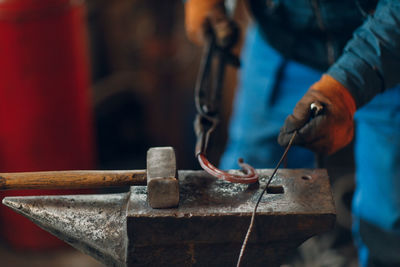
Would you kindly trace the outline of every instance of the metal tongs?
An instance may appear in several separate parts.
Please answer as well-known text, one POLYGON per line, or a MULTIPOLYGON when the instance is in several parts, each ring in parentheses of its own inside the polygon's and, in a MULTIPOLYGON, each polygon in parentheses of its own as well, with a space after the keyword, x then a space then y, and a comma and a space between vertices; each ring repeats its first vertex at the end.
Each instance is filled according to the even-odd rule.
POLYGON ((195 154, 201 166, 205 171, 214 176, 231 182, 238 183, 248 184, 257 182, 259 177, 254 168, 247 164, 241 159, 237 161, 242 170, 243 174, 233 174, 219 169, 210 163, 206 157, 206 153, 210 136, 217 126, 219 122, 219 118, 222 86, 224 77, 226 64, 230 64, 236 67, 240 67, 240 62, 237 56, 233 55, 230 51, 233 45, 232 44, 224 45, 218 45, 216 36, 211 28, 207 35, 207 40, 205 45, 204 52, 200 65, 200 69, 195 88, 195 103, 197 114, 194 125, 197 140, 195 150, 195 154))

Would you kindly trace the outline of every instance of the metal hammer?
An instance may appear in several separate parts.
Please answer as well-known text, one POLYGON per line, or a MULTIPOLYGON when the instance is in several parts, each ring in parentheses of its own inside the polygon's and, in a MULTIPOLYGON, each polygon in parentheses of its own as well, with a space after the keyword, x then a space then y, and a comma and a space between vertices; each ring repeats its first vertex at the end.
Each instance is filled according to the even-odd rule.
POLYGON ((108 171, 58 171, 36 172, 0 173, 0 190, 48 189, 68 189, 95 188, 117 186, 147 185, 147 197, 149 205, 153 208, 170 208, 178 206, 179 200, 179 188, 177 176, 175 150, 171 147, 156 147, 148 150, 147 157, 147 170, 108 171))
POLYGON ((179 202, 179 188, 177 176, 175 152, 172 147, 158 147, 149 149, 147 153, 147 198, 148 202, 152 208, 168 208, 177 206, 179 202))

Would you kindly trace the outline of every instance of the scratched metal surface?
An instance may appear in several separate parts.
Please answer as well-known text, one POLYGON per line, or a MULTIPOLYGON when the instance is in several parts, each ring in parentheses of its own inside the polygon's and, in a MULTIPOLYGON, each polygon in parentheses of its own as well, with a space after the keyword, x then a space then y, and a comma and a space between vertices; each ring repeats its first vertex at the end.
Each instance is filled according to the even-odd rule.
MULTIPOLYGON (((127 213, 128 246, 127 265, 134 266, 162 265, 166 263, 172 266, 234 266, 257 199, 272 170, 258 170, 263 178, 260 185, 250 185, 234 184, 216 179, 201 171, 179 171, 180 189, 180 201, 178 209, 153 210, 146 204, 146 187, 132 187, 127 213)), ((279 170, 272 186, 283 186, 284 194, 266 194, 260 204, 253 233, 250 238, 247 252, 244 257, 243 266, 278 266, 287 252, 296 247, 311 236, 328 231, 333 227, 335 219, 335 211, 332 199, 328 177, 325 170, 279 170)))
MULTIPOLYGON (((262 178, 260 184, 252 185, 235 184, 214 178, 202 171, 179 171, 180 195, 179 209, 161 209, 155 210, 148 206, 146 202, 146 188, 140 186, 132 187, 128 216, 136 217, 145 216, 154 217, 171 216, 181 217, 202 216, 221 216, 251 213, 259 195, 265 186, 267 179, 272 172, 270 169, 258 170, 262 178)), ((284 194, 265 194, 259 206, 258 211, 261 214, 277 214, 281 213, 290 214, 328 214, 335 213, 335 211, 330 189, 329 180, 326 170, 290 169, 280 169, 277 173, 271 185, 275 186, 280 185, 284 187, 284 194)))
MULTIPOLYGON (((247 185, 233 184, 211 177, 202 171, 180 171, 180 206, 176 209, 153 209, 148 206, 146 199, 146 187, 140 186, 131 187, 131 193, 102 195, 14 197, 4 198, 3 203, 36 223, 41 227, 80 250, 96 258, 108 266, 211 266, 234 265, 249 223, 251 214, 258 196, 272 170, 258 170, 264 177, 260 185, 247 185)), ((243 266, 278 266, 287 251, 296 247, 309 237, 332 229, 335 219, 335 213, 327 173, 323 170, 280 170, 272 185, 284 187, 284 194, 266 194, 260 204, 253 234, 250 238, 243 266)))
POLYGON ((108 266, 121 265, 125 262, 126 239, 125 222, 125 213, 128 194, 109 194, 105 195, 82 195, 60 196, 41 196, 19 197, 8 197, 3 200, 3 203, 17 212, 25 216, 42 228, 68 243, 72 246, 93 257, 104 263, 108 266))

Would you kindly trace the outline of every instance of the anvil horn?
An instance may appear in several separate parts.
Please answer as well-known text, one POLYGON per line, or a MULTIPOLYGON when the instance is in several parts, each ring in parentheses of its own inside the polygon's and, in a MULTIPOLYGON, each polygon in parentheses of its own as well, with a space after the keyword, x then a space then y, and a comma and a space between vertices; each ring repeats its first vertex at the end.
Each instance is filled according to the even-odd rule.
POLYGON ((108 266, 115 265, 124 265, 126 254, 126 248, 124 232, 124 226, 126 222, 126 204, 130 194, 124 194, 89 195, 15 197, 8 197, 3 199, 3 204, 7 206, 26 217, 42 228, 68 243, 77 249, 96 258, 108 266))

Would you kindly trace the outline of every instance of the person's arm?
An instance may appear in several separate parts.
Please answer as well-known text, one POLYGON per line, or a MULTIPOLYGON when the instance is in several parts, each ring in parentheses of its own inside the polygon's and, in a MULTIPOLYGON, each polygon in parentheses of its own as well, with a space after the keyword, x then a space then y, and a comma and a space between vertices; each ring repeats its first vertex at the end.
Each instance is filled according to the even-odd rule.
POLYGON ((185 26, 187 35, 190 41, 198 45, 203 45, 206 33, 211 27, 216 37, 217 44, 221 47, 233 46, 237 42, 238 36, 238 27, 227 14, 225 7, 224 0, 187 0, 185 3, 185 26))
POLYGON ((400 83, 400 0, 381 0, 378 4, 375 13, 366 20, 363 25, 356 30, 352 38, 348 43, 343 54, 333 66, 326 73, 345 86, 353 96, 358 108, 368 102, 377 94, 400 83))
POLYGON ((347 145, 353 139, 354 125, 353 117, 356 109, 367 103, 377 94, 400 83, 400 0, 382 0, 378 3, 375 13, 366 20, 355 32, 353 37, 348 43, 343 54, 320 80, 312 86, 297 104, 292 114, 288 116, 282 128, 278 138, 278 143, 286 147, 294 131, 298 132, 293 144, 298 144, 320 153, 331 154, 347 145), (310 106, 313 102, 324 105, 323 113, 310 121, 310 106))
POLYGON ((205 24, 208 16, 215 10, 224 10, 224 0, 186 0, 184 4, 185 10, 185 27, 187 35, 190 41, 199 45, 203 44, 205 24))

